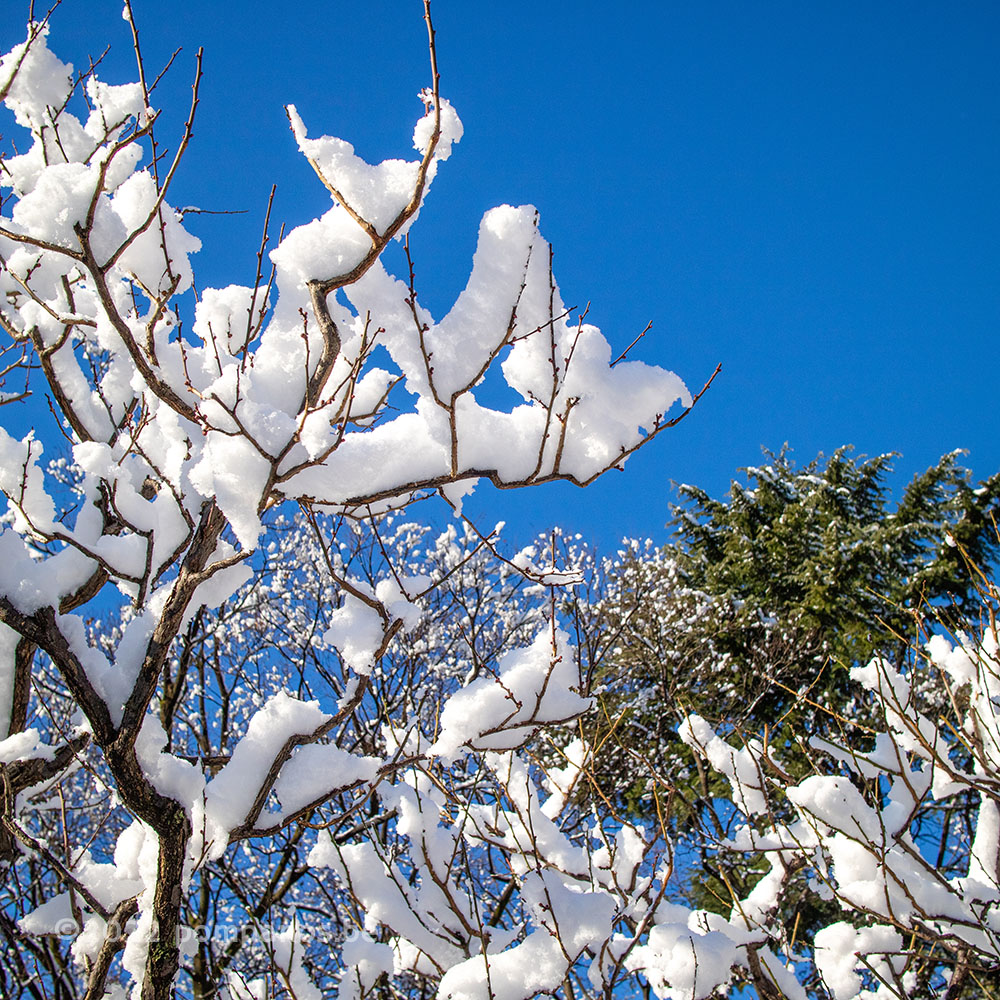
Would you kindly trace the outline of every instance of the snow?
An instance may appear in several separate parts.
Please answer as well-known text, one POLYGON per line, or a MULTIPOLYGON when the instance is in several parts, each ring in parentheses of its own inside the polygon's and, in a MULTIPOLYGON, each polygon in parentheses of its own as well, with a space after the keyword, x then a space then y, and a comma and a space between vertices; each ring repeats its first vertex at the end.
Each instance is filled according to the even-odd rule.
MULTIPOLYGON (((332 358, 308 293, 309 282, 343 276, 364 260, 391 225, 405 235, 464 128, 450 103, 427 92, 411 139, 420 159, 367 163, 343 138, 310 136, 294 107, 287 109, 297 144, 325 180, 334 204, 321 217, 292 229, 270 253, 276 279, 270 295, 239 284, 195 290, 194 257, 201 245, 158 189, 139 130, 156 117, 137 82, 113 85, 89 74, 85 122, 67 104, 73 70, 50 53, 42 30, 0 59, 0 90, 20 63, 5 102, 30 135, 22 153, 4 159, 2 227, 37 243, 0 238, 0 293, 18 324, 46 347, 53 379, 72 412, 68 487, 43 471, 41 441, 0 431, 0 485, 10 507, 0 538, 0 595, 23 616, 50 610, 59 635, 119 728, 164 630, 178 637, 200 611, 227 603, 267 559, 264 513, 288 500, 353 519, 406 503, 422 490, 439 491, 457 508, 483 475, 508 486, 561 477, 583 482, 623 462, 689 394, 677 375, 631 361, 611 367, 612 349, 600 330, 565 312, 534 206, 501 206, 484 214, 467 286, 439 322, 378 262, 326 302, 341 345, 332 358), (226 522, 191 600, 175 617, 171 605, 193 539, 212 501, 226 522), (98 603, 60 615, 61 598, 78 590, 100 566, 114 584, 104 596, 129 607, 113 632, 92 623, 98 603), (494 409, 483 383, 494 374, 517 396, 517 406, 494 409)), ((323 706, 247 676, 227 692, 236 741, 220 722, 182 751, 177 729, 165 733, 155 700, 135 728, 114 734, 117 746, 132 746, 146 783, 185 809, 193 827, 179 892, 185 894, 200 868, 222 857, 234 832, 278 830, 337 792, 386 811, 396 840, 391 851, 365 831, 335 839, 322 831, 307 855, 352 893, 365 929, 342 944, 339 1000, 363 996, 383 974, 433 974, 442 997, 521 999, 559 986, 578 960, 600 981, 616 926, 645 926, 657 883, 645 870, 652 835, 625 823, 603 830, 593 817, 569 819, 590 752, 581 740, 564 741, 564 763, 543 777, 520 748, 544 727, 560 728, 586 711, 577 656, 566 631, 551 621, 525 646, 522 638, 424 717, 377 716, 365 757, 323 706), (495 852, 518 897, 500 926, 483 926, 474 878, 457 862, 470 850, 495 852), (465 765, 487 791, 473 799, 455 795, 455 777, 465 765)), ((343 707, 362 694, 365 712, 383 681, 376 658, 392 628, 399 648, 425 641, 432 580, 409 560, 380 579, 336 561, 342 603, 291 630, 319 628, 346 668, 332 697, 343 707)), ((138 907, 120 958, 122 974, 138 996, 151 943, 160 841, 152 826, 134 819, 114 839, 113 862, 99 862, 82 847, 72 859, 73 876, 108 910, 135 895, 138 907)), ((711 989, 739 948, 738 935, 665 912, 632 955, 664 991, 711 989), (697 949, 697 983, 686 956, 697 949)), ((323 995, 306 970, 306 925, 276 910, 262 937, 274 978, 302 1000, 323 995)), ((70 917, 73 959, 83 968, 98 954, 109 928, 97 912, 75 915, 59 893, 21 920, 24 933, 45 934, 70 917)), ((581 576, 524 549, 502 573, 526 572, 536 587, 573 585, 581 576)), ((705 735, 711 756, 745 797, 753 747, 739 752, 705 735)), ((34 728, 0 742, 0 763, 50 756, 54 751, 34 728)), ((0 625, 0 724, 10 719, 16 634, 0 625)), ((231 997, 267 996, 271 983, 228 978, 231 997)), ((980 848, 984 861, 995 835, 984 812, 980 848)), ((190 671, 184 697, 207 697, 190 671)), ((17 807, 51 808, 25 794, 17 807)), ((760 898, 772 891, 773 873, 761 881, 760 898)), ((220 643, 249 641, 236 630, 220 643)), ((81 728, 101 729, 80 713, 81 728)))
POLYGON ((375 654, 382 643, 385 633, 383 620, 376 610, 352 594, 346 594, 342 606, 329 614, 329 626, 323 636, 324 642, 337 648, 347 665, 358 674, 367 674, 371 672, 375 654))
MULTIPOLYGON (((189 256, 201 249, 201 241, 186 231, 180 218, 170 206, 164 203, 160 216, 170 251, 170 274, 164 256, 159 220, 149 226, 134 239, 119 259, 118 265, 123 271, 135 275, 143 287, 155 293, 165 291, 169 286, 171 272, 179 278, 176 293, 182 293, 190 288, 193 280, 193 271, 189 256)), ((145 225, 156 205, 157 195, 153 178, 146 172, 134 173, 117 187, 110 204, 120 223, 123 235, 145 225)), ((121 238, 112 246, 109 240, 107 256, 121 243, 121 238)))
POLYGON ((341 948, 341 957, 344 964, 344 971, 338 989, 338 1000, 355 1000, 368 993, 382 974, 391 974, 393 967, 393 950, 387 945, 374 940, 361 930, 348 937, 341 948))
POLYGON ((55 588, 63 593, 68 592, 77 578, 81 584, 86 579, 88 566, 80 567, 80 560, 75 560, 78 572, 73 580, 67 580, 68 574, 53 572, 67 560, 63 559, 57 564, 58 556, 37 561, 22 537, 14 530, 5 530, 0 533, 0 582, 4 595, 16 609, 25 614, 31 614, 50 603, 55 588))
POLYGON ((583 740, 576 738, 562 749, 562 754, 567 762, 565 767, 561 768, 550 767, 546 772, 545 785, 549 795, 542 807, 542 812, 553 821, 567 804, 574 788, 583 774, 584 767, 588 760, 590 752, 583 740))
MULTIPOLYGON (((450 157, 453 145, 462 139, 464 132, 464 128, 453 106, 446 99, 440 98, 440 129, 438 141, 434 153, 435 160, 444 161, 450 157)), ((413 135, 413 146, 422 156, 426 155, 433 133, 435 120, 434 115, 434 98, 432 92, 425 90, 420 96, 428 111, 415 125, 413 135)))
MULTIPOLYGON (((167 738, 159 719, 155 714, 149 713, 145 718, 136 743, 136 755, 146 777, 159 793, 169 798, 187 804, 195 828, 200 827, 202 798, 204 793, 205 783, 204 775, 199 767, 166 751, 167 738)), ((123 859, 118 857, 116 849, 116 864, 123 866, 123 859)), ((120 840, 119 847, 125 850, 120 840)))
POLYGON ((926 645, 927 651, 933 663, 948 673, 956 685, 960 686, 972 682, 977 678, 978 672, 976 664, 966 648, 959 646, 954 646, 942 635, 936 634, 931 636, 926 645))
MULTIPOLYGON (((316 701, 303 702, 282 691, 270 698, 264 706, 254 714, 244 735, 234 747, 230 760, 206 786, 205 795, 206 846, 212 859, 221 857, 229 843, 229 832, 244 822, 266 775, 286 742, 294 736, 311 734, 331 718, 322 711, 316 701)), ((293 795, 302 788, 301 780, 293 777, 289 779, 289 794, 293 795)))
MULTIPOLYGON (((292 130, 301 151, 315 163, 326 179, 336 182, 337 189, 344 198, 343 204, 362 219, 372 224, 379 234, 384 233, 390 224, 402 211, 412 196, 419 166, 417 162, 392 159, 373 166, 354 154, 354 146, 342 139, 326 136, 316 139, 307 138, 306 129, 294 105, 289 105, 287 111, 292 130)), ((355 224, 342 205, 336 212, 337 225, 355 224)), ((349 266, 339 265, 338 270, 350 270, 349 266)), ((357 243, 364 250, 367 240, 357 243)))
POLYGON ((29 728, 23 731, 15 733, 0 741, 0 764, 8 764, 18 760, 32 758, 51 759, 54 754, 53 748, 44 742, 37 728, 29 728))
POLYGON ((220 289, 205 289, 196 305, 193 331, 211 350, 203 355, 203 361, 211 365, 215 361, 215 372, 209 367, 209 373, 212 377, 222 374, 222 369, 237 363, 237 354, 247 346, 247 331, 258 310, 266 306, 266 300, 249 287, 237 285, 230 285, 220 289), (251 317, 251 306, 255 313, 251 317))
POLYGON ((0 624, 0 734, 9 732, 10 714, 14 692, 15 670, 15 655, 17 646, 20 640, 20 635, 6 625, 0 624))
POLYGON ((71 66, 60 61, 47 46, 48 25, 44 25, 33 40, 29 39, 13 48, 0 59, 0 91, 8 91, 4 103, 13 111, 17 124, 34 131, 40 129, 45 122, 44 109, 61 107, 69 94, 73 79, 73 70, 71 66))
POLYGON ((537 994, 556 990, 566 977, 568 964, 556 938, 544 930, 532 932, 522 943, 497 955, 476 956, 449 969, 441 979, 437 996, 451 1000, 522 1000, 537 994))
POLYGON ((338 649, 345 662, 356 674, 367 674, 371 672, 375 656, 384 641, 388 623, 400 620, 407 631, 415 630, 421 619, 421 609, 408 597, 408 592, 415 595, 430 586, 430 579, 424 576, 381 580, 374 589, 362 580, 350 580, 351 587, 368 598, 369 603, 349 592, 345 593, 343 605, 329 614, 329 625, 323 637, 324 642, 338 649), (380 608, 386 617, 382 617, 376 607, 380 608))
POLYGON ((575 656, 566 632, 555 630, 540 633, 530 647, 508 652, 499 658, 496 676, 479 678, 447 699, 441 712, 438 738, 427 752, 447 758, 455 755, 461 748, 503 750, 518 747, 541 725, 567 721, 587 710, 592 702, 577 693, 580 683, 575 656))
POLYGON ((689 1000, 710 995, 714 989, 726 985, 731 977, 731 968, 738 963, 739 953, 736 944, 722 932, 692 933, 686 922, 657 924, 651 930, 646 943, 635 948, 625 960, 630 971, 641 971, 660 1000, 689 1000))
POLYGON ((94 109, 91 113, 85 126, 86 133, 99 142, 103 141, 110 135, 116 137, 120 134, 121 127, 131 119, 145 125, 146 111, 141 84, 135 83, 114 86, 92 77, 87 80, 85 85, 87 94, 94 109))
POLYGON ((728 778, 735 803, 748 817, 766 811, 766 798, 763 793, 763 775, 759 761, 759 745, 753 740, 749 746, 739 749, 734 748, 717 736, 711 726, 697 714, 691 714, 678 726, 678 733, 682 741, 704 755, 714 769, 728 778))
POLYGON ((290 993, 296 1000, 321 1000, 322 994, 312 981, 303 965, 305 946, 297 924, 293 921, 284 931, 272 935, 270 943, 273 961, 290 993))
POLYGON ((191 482, 202 496, 215 498, 221 511, 225 514, 241 546, 248 551, 256 548, 261 530, 259 510, 271 472, 271 465, 251 442, 242 437, 211 430, 206 437, 201 461, 188 472, 191 482))
MULTIPOLYGON (((201 606, 211 609, 218 607, 231 597, 236 591, 253 577, 253 572, 246 562, 238 562, 214 571, 205 581, 199 584, 196 594, 189 607, 193 610, 201 606)), ((206 569, 210 569, 225 560, 235 557, 237 551, 224 540, 220 540, 206 569)))
POLYGON ((282 819, 297 813, 308 805, 337 791, 361 782, 374 782, 381 760, 371 757, 359 757, 331 744, 311 744, 297 748, 288 762, 284 765, 273 789, 282 809, 278 816, 282 819))
POLYGON ((17 921, 19 929, 24 933, 34 935, 69 934, 77 925, 72 913, 71 904, 72 898, 70 892, 64 892, 52 897, 17 921))
POLYGON ((859 994, 863 981, 858 971, 872 964, 877 968, 884 963, 872 961, 872 956, 878 953, 891 953, 901 950, 903 943, 901 935, 892 926, 878 925, 856 928, 843 921, 824 926, 815 934, 815 962, 824 982, 831 992, 835 1000, 851 1000, 859 994))
MULTIPOLYGON (((398 866, 379 857, 371 842, 365 842, 337 847, 328 840, 321 839, 308 856, 309 865, 332 867, 346 879, 366 915, 366 929, 371 933, 381 922, 390 927, 412 946, 412 962, 418 963, 420 954, 428 955, 439 966, 449 967, 464 959, 461 950, 452 943, 450 935, 441 933, 440 920, 430 913, 422 912, 398 866)), ((395 969, 418 967, 403 960, 396 962, 395 969)))
POLYGON ((55 504, 44 488, 43 474, 38 464, 44 450, 41 442, 35 440, 34 432, 30 432, 23 440, 17 441, 10 437, 4 428, 0 427, 0 489, 8 499, 9 507, 14 516, 13 528, 20 533, 29 535, 53 531, 55 523, 55 504))

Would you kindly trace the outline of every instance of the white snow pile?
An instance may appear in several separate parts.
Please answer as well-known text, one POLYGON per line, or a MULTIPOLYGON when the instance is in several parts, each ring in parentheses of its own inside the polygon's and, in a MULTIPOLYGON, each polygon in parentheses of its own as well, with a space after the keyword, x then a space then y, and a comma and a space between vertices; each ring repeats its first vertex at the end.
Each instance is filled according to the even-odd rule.
POLYGON ((439 735, 427 752, 449 758, 461 748, 476 750, 494 750, 513 749, 523 744, 539 727, 569 721, 590 708, 591 700, 579 696, 580 679, 573 648, 569 644, 567 635, 559 628, 540 634, 529 647, 504 653, 498 661, 496 676, 480 677, 448 698, 441 711, 439 735))

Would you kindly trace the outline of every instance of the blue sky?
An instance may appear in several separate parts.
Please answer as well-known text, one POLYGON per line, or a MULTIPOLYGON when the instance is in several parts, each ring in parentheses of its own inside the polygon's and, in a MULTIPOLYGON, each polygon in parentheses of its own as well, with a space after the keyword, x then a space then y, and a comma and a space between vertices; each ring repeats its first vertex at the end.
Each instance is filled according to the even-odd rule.
MULTIPOLYGON (((969 448, 968 465, 982 478, 1000 468, 996 374, 1000 152, 1000 7, 993 2, 840 4, 634 2, 615 17, 599 2, 502 4, 435 0, 442 90, 463 116, 466 137, 442 170, 411 238, 422 301, 440 316, 466 282, 481 213, 503 202, 537 205, 566 303, 584 307, 619 351, 651 320, 654 328, 630 355, 674 369, 696 390, 721 361, 723 374, 688 419, 587 492, 558 487, 499 496, 484 486, 471 506, 488 523, 506 514, 521 538, 556 521, 608 545, 628 532, 663 538, 671 480, 693 482, 721 494, 737 468, 788 442, 802 461, 850 442, 862 453, 903 452, 896 466, 905 479, 954 447, 969 448)), ((197 267, 201 286, 251 281, 261 220, 272 181, 279 185, 273 217, 293 226, 325 210, 328 197, 296 150, 281 105, 295 102, 311 131, 348 138, 368 160, 407 155, 419 89, 427 84, 425 37, 419 0, 370 0, 366 3, 162 3, 134 0, 147 61, 158 69, 175 47, 184 46, 160 98, 176 128, 186 112, 195 49, 205 46, 205 78, 195 140, 173 196, 175 204, 248 211, 246 215, 200 217, 191 225, 206 244, 197 267)), ((66 0, 53 18, 52 47, 78 64, 112 43, 103 76, 112 83, 130 79, 131 47, 118 0, 66 0)), ((4 19, 3 48, 17 40, 11 20, 4 19)))

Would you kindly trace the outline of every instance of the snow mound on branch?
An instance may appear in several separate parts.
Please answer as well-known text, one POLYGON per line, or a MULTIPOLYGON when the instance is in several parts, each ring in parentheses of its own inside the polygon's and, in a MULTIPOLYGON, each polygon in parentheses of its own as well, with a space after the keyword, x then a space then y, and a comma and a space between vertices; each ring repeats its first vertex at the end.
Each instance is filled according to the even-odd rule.
POLYGON ((643 973, 657 997, 667 1000, 689 1000, 693 997, 704 997, 728 983, 731 977, 731 968, 739 962, 739 948, 730 937, 719 931, 696 933, 689 929, 686 912, 679 915, 686 919, 675 922, 657 924, 650 931, 647 942, 635 948, 626 959, 626 966, 630 971, 643 973))
MULTIPOLYGON (((889 954, 901 951, 903 944, 902 935, 894 928, 885 924, 856 928, 845 922, 837 922, 820 929, 815 936, 815 962, 822 979, 833 995, 834 1000, 851 1000, 862 991, 862 978, 857 969, 873 969, 877 976, 884 969, 885 982, 891 981, 892 974, 885 961, 872 958, 877 953, 889 954)), ((904 964, 897 959, 898 966, 904 964)))
MULTIPOLYGON (((355 214, 383 234, 413 198, 421 162, 389 159, 377 164, 370 164, 356 155, 352 144, 337 137, 325 136, 315 139, 308 138, 305 126, 294 105, 289 105, 286 110, 299 148, 310 160, 328 183, 334 183, 341 198, 333 197, 347 212, 355 214)), ((441 133, 427 175, 433 179, 437 160, 445 160, 450 156, 452 144, 461 140, 464 126, 448 101, 441 99, 441 133)), ((428 104, 428 113, 417 122, 413 135, 414 147, 422 154, 426 153, 434 128, 434 116, 430 108, 434 99, 425 93, 422 98, 428 104)))
POLYGON ((46 24, 35 39, 17 45, 0 59, 0 92, 8 86, 4 103, 13 111, 17 123, 26 128, 40 128, 45 122, 44 112, 47 107, 57 108, 63 105, 70 93, 73 85, 73 67, 59 60, 48 48, 45 40, 49 30, 46 24))
POLYGON ((345 788, 362 781, 374 781, 381 761, 371 757, 359 757, 332 744, 311 744, 299 747, 282 769, 273 789, 282 808, 276 819, 285 820, 335 790, 345 788))
POLYGON ((448 699, 440 715, 440 733, 428 753, 446 758, 456 755, 463 746, 473 750, 509 750, 518 747, 540 726, 569 720, 587 710, 593 702, 578 693, 580 681, 573 648, 569 643, 567 634, 560 629, 542 632, 530 646, 506 653, 499 659, 497 675, 477 679, 448 699))
POLYGON ((244 735, 234 749, 230 760, 214 779, 207 784, 205 795, 206 841, 213 859, 221 856, 228 844, 229 832, 243 823, 276 757, 288 739, 296 735, 312 733, 331 718, 321 710, 317 702, 302 702, 283 692, 279 692, 254 714, 244 735))
POLYGON ((324 642, 336 648, 348 666, 357 674, 370 674, 375 657, 385 638, 387 626, 396 620, 401 620, 408 631, 417 627, 421 616, 420 608, 409 599, 406 590, 416 593, 426 589, 431 582, 427 576, 401 578, 399 582, 392 580, 382 580, 373 589, 361 580, 351 580, 351 585, 383 608, 386 614, 385 621, 375 607, 350 593, 346 593, 341 607, 330 613, 328 627, 323 638, 324 642))

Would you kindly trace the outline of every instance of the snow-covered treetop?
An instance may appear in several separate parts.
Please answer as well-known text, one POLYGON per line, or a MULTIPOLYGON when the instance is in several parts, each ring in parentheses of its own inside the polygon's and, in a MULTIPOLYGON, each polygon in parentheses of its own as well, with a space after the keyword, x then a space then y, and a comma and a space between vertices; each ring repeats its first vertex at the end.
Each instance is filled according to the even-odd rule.
MULTIPOLYGON (((358 787, 392 811, 401 836, 415 838, 427 901, 410 900, 422 932, 392 903, 393 866, 373 891, 370 926, 394 927, 403 971, 474 963, 441 989, 456 996, 482 981, 482 956, 501 936, 473 926, 467 876, 447 869, 462 839, 453 808, 436 797, 445 772, 472 757, 517 808, 509 811, 499 790, 470 827, 479 843, 528 859, 509 865, 541 927, 547 892, 569 902, 575 890, 545 871, 547 851, 588 885, 612 885, 619 874, 612 855, 593 863, 552 826, 544 846, 520 843, 541 804, 516 750, 542 726, 567 723, 587 707, 567 635, 552 621, 441 705, 435 733, 405 724, 384 705, 385 730, 367 755, 342 744, 393 638, 420 625, 420 599, 438 582, 390 567, 381 579, 357 579, 328 556, 339 602, 319 640, 339 651, 345 676, 326 703, 286 690, 268 691, 236 740, 219 721, 205 726, 192 759, 174 752, 174 709, 187 697, 205 699, 205 685, 185 678, 179 647, 189 648, 203 615, 254 582, 266 557, 269 516, 285 502, 332 516, 333 532, 436 491, 456 508, 479 478, 507 488, 563 479, 584 486, 680 418, 667 411, 694 401, 676 374, 613 356, 601 332, 564 308, 534 207, 500 206, 483 218, 469 282, 447 315, 437 320, 419 303, 413 277, 391 276, 380 259, 389 242, 406 237, 463 128, 457 113, 439 92, 433 27, 425 1, 432 75, 412 137, 416 156, 370 165, 340 138, 313 136, 293 106, 287 109, 295 140, 332 198, 328 212, 286 234, 262 261, 254 282, 195 291, 194 266, 201 244, 169 199, 194 131, 202 73, 198 54, 190 113, 170 156, 164 150, 153 84, 139 61, 139 82, 109 86, 91 69, 79 77, 49 49, 47 22, 29 23, 25 39, 0 59, 0 95, 22 132, 0 165, 0 325, 6 337, 3 403, 21 408, 41 378, 68 437, 69 457, 53 465, 58 449, 40 432, 20 437, 0 428, 0 487, 9 504, 0 541, 0 754, 24 777, 7 798, 6 831, 24 844, 41 842, 26 831, 48 807, 20 815, 17 794, 42 778, 55 789, 85 752, 130 820, 113 845, 114 869, 82 852, 54 869, 70 897, 27 916, 22 931, 46 935, 58 908, 68 904, 77 937, 73 953, 99 997, 127 930, 120 966, 142 997, 169 997, 180 967, 181 897, 235 843, 279 834, 321 805, 358 787), (54 691, 75 705, 71 723, 28 728, 34 670, 40 663, 56 677, 54 691), (513 408, 492 406, 483 382, 492 371, 517 394, 513 408), (114 587, 123 613, 118 625, 106 622, 114 587), (448 899, 433 897, 436 877, 448 899)), ((351 879, 371 871, 371 844, 315 844, 310 857, 351 879)), ((310 996, 295 929, 274 932, 271 958, 298 996, 310 996)), ((589 932, 545 943, 553 976, 596 938, 589 932)), ((575 578, 554 566, 538 570, 526 555, 521 568, 548 586, 575 578)), ((240 700, 238 672, 218 689, 240 700)), ((140 45, 129 0, 123 13, 140 45)), ((361 902, 368 891, 360 881, 350 889, 361 902)), ((644 852, 631 850, 632 879, 644 852)))
MULTIPOLYGON (((169 169, 148 170, 145 144, 158 118, 140 84, 108 87, 91 75, 85 84, 92 111, 84 122, 66 108, 75 77, 47 48, 45 28, 36 28, 1 63, 7 104, 33 140, 26 152, 6 159, 2 182, 14 196, 0 225, 5 327, 16 340, 30 339, 57 383, 78 443, 75 458, 89 481, 104 480, 123 504, 160 508, 151 523, 173 522, 150 579, 182 538, 180 525, 212 499, 231 526, 242 551, 256 546, 262 510, 283 498, 350 509, 401 501, 414 492, 487 477, 504 486, 564 478, 583 484, 624 459, 661 426, 672 403, 692 401, 677 376, 633 361, 610 367, 611 349, 596 327, 573 320, 561 302, 534 208, 502 206, 485 215, 469 283, 449 313, 438 322, 419 304, 412 284, 389 275, 378 258, 389 240, 404 236, 463 128, 455 110, 433 90, 421 94, 426 109, 412 137, 420 158, 369 165, 343 139, 311 138, 294 107, 288 109, 296 140, 332 196, 325 215, 288 233, 271 254, 271 282, 202 291, 190 330, 182 328, 173 300, 192 286, 192 257, 201 246, 166 200, 188 133, 169 169), (493 366, 524 401, 509 413, 481 401, 476 386, 493 366), (82 350, 103 356, 98 378, 76 359, 82 350), (138 493, 148 476, 158 482, 157 500, 144 500, 138 493), (377 345, 389 352, 392 371, 370 363, 377 345)), ((42 534, 53 530, 42 479, 34 473, 41 451, 4 439, 11 477, 3 486, 25 519, 42 534)), ((110 567, 120 577, 144 580, 145 548, 118 537, 110 567)), ((103 548, 94 526, 75 525, 74 545, 103 548)), ((135 515, 147 531, 152 518, 135 515)))

